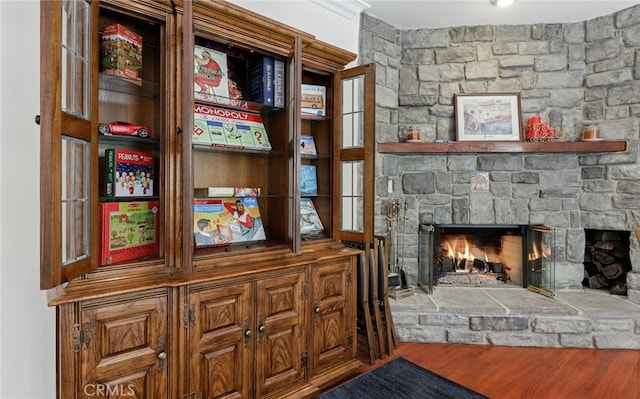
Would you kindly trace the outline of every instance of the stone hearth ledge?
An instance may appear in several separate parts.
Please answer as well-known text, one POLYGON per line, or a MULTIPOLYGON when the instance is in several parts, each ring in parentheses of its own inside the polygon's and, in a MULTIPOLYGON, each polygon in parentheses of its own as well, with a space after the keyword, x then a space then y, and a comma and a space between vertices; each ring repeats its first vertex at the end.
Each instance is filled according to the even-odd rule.
POLYGON ((575 347, 609 349, 640 349, 640 306, 623 297, 593 290, 572 290, 560 291, 553 297, 547 297, 523 288, 450 287, 436 286, 433 295, 428 295, 418 288, 413 296, 397 300, 390 299, 390 306, 399 340, 405 342, 434 342, 512 346, 558 347, 575 347))

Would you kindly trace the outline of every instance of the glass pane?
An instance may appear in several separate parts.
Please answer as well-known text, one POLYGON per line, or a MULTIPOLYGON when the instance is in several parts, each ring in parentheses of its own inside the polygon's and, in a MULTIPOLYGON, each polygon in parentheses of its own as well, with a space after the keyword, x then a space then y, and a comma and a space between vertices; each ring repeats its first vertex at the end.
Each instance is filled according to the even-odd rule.
POLYGON ((351 210, 353 209, 353 197, 343 197, 341 201, 342 216, 341 219, 341 230, 349 231, 353 231, 354 229, 352 214, 351 210))
POLYGON ((60 85, 61 91, 61 102, 62 110, 66 112, 70 112, 73 105, 72 101, 73 101, 72 93, 70 93, 70 81, 72 81, 71 76, 73 76, 72 66, 73 66, 71 54, 63 46, 62 50, 61 61, 61 82, 64 83, 60 85))
POLYGON ((89 212, 88 201, 77 201, 75 204, 74 214, 75 220, 74 230, 78 233, 75 236, 75 258, 78 259, 89 257, 89 229, 89 212))
POLYGON ((342 94, 343 98, 342 109, 342 115, 353 113, 354 111, 353 106, 354 90, 353 79, 346 79, 342 81, 342 94))
POLYGON ((346 79, 342 81, 342 137, 342 148, 363 147, 364 143, 364 107, 364 76, 361 75, 353 78, 346 79))
POLYGON ((342 148, 349 148, 354 147, 354 131, 353 114, 343 114, 342 119, 342 148))
POLYGON ((66 1, 62 3, 61 29, 61 42, 64 47, 69 47, 71 40, 70 35, 72 28, 75 12, 75 1, 66 1))
POLYGON ((89 113, 89 96, 85 89, 89 84, 89 80, 88 67, 86 61, 78 59, 76 60, 75 77, 75 93, 74 100, 77 114, 87 116, 89 113))
POLYGON ((363 173, 364 169, 364 161, 357 161, 353 162, 341 162, 341 229, 344 230, 362 232, 364 225, 363 193, 364 177, 363 173))
POLYGON ((90 53, 89 5, 85 0, 65 2, 62 9, 62 36, 61 40, 62 54, 61 76, 62 106, 63 111, 89 120, 89 94, 90 86, 89 61, 88 57, 90 53))
POLYGON ((364 76, 361 75, 352 79, 353 89, 353 112, 364 112, 364 76))
POLYGON ((86 60, 90 53, 89 51, 90 35, 89 20, 90 22, 89 14, 90 10, 89 5, 85 0, 77 3, 78 8, 76 24, 75 39, 75 48, 77 49, 78 57, 82 59, 86 60))
POLYGON ((61 201, 61 216, 62 258, 63 266, 89 256, 90 248, 90 209, 89 194, 90 148, 88 142, 62 135, 61 172, 61 201))
POLYGON ((341 190, 341 197, 350 196, 354 196, 353 168, 353 162, 342 162, 341 185, 342 185, 341 190))

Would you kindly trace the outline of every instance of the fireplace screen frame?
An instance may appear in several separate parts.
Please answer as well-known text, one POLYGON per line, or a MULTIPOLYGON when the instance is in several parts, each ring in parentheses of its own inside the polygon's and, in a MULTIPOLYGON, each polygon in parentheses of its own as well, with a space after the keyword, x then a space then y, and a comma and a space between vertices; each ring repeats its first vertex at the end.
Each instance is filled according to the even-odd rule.
POLYGON ((451 225, 419 224, 418 253, 418 274, 417 283, 418 287, 428 294, 432 294, 438 278, 435 266, 439 255, 436 247, 440 244, 442 235, 444 230, 453 231, 457 230, 490 229, 519 231, 522 238, 522 287, 547 296, 553 296, 555 291, 555 229, 547 226, 531 225, 451 225), (531 259, 529 255, 536 251, 536 246, 542 246, 550 251, 546 257, 531 259))

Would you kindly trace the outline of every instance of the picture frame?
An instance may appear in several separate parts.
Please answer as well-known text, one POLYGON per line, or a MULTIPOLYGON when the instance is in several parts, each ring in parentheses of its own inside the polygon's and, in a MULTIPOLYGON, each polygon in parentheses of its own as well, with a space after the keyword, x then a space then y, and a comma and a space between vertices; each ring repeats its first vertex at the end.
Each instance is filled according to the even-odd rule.
POLYGON ((522 141, 521 93, 477 93, 475 94, 454 94, 454 100, 456 135, 456 141, 522 141))

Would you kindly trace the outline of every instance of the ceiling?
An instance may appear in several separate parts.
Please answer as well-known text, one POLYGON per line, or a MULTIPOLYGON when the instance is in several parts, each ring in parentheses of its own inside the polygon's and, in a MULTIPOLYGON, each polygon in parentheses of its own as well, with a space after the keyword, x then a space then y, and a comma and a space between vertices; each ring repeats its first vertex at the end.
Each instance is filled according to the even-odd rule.
POLYGON ((401 29, 432 28, 485 25, 514 25, 544 23, 577 22, 611 14, 617 11, 639 4, 640 1, 608 0, 515 0, 514 4, 508 7, 500 7, 492 5, 490 0, 363 0, 371 6, 364 12, 401 29))

